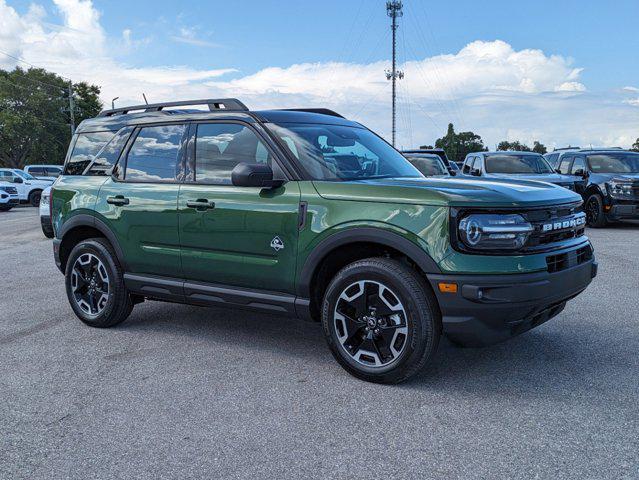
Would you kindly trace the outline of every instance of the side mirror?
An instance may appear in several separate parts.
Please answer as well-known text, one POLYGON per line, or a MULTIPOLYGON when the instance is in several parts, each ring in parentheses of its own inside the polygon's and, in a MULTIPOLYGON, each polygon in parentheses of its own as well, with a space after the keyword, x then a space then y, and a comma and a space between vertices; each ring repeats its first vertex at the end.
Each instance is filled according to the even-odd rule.
POLYGON ((472 176, 480 176, 481 174, 480 170, 478 169, 472 169, 471 172, 470 172, 472 176))
POLYGON ((278 188, 285 182, 282 180, 273 180, 273 171, 269 165, 261 163, 240 163, 235 166, 231 173, 232 184, 235 186, 247 187, 278 188))
POLYGON ((24 181, 21 177, 17 176, 13 178, 13 183, 21 184, 25 182, 24 181))
POLYGON ((585 175, 585 171, 582 169, 577 169, 572 175, 579 176, 583 177, 585 175))

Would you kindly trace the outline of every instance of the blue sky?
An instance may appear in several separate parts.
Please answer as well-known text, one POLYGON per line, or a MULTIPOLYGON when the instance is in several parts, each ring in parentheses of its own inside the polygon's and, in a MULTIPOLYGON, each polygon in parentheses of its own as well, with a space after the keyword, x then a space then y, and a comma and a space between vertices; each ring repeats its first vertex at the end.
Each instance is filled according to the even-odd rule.
MULTIPOLYGON (((328 105, 369 124, 386 136, 389 132, 387 83, 383 76, 390 57, 390 28, 383 1, 195 1, 191 2, 157 1, 0 0, 0 16, 4 7, 10 25, 0 36, 0 50, 74 78, 79 77, 102 85, 105 101, 119 95, 124 102, 139 101, 143 90, 154 101, 201 93, 238 94, 254 107, 328 105)), ((490 145, 502 139, 540 140, 552 146, 568 143, 625 144, 639 136, 639 43, 637 28, 639 1, 485 2, 470 1, 442 2, 406 0, 398 34, 399 59, 408 76, 400 84, 400 139, 403 144, 431 143, 449 121, 481 134, 490 145), (594 117, 592 123, 584 126, 584 118, 594 117)), ((7 58, 0 66, 11 66, 7 58)))

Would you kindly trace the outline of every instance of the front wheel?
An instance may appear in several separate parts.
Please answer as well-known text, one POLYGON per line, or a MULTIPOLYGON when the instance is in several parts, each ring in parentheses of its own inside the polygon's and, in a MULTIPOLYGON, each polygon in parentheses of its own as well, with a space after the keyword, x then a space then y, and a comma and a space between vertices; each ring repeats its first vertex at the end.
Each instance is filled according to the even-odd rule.
POLYGON ((587 198, 586 205, 586 212, 587 222, 589 226, 596 228, 601 228, 606 226, 607 222, 603 208, 603 202, 602 197, 598 194, 592 194, 587 198))
POLYGON ((427 284, 414 269, 398 261, 387 258, 372 258, 354 262, 341 270, 330 283, 325 294, 322 311, 322 321, 324 333, 333 356, 349 373, 363 380, 380 383, 398 383, 411 377, 424 368, 436 353, 441 333, 441 320, 435 297, 427 284))
POLYGON ((35 207, 39 206, 40 202, 41 194, 42 192, 39 190, 35 190, 37 191, 32 191, 29 195, 28 199, 30 204, 35 207))
POLYGON ((129 315, 133 307, 129 293, 124 284, 123 271, 110 245, 106 240, 99 238, 92 238, 81 242, 72 250, 66 265, 65 280, 67 296, 73 311, 80 320, 89 326, 102 328, 116 325, 124 321, 129 315))

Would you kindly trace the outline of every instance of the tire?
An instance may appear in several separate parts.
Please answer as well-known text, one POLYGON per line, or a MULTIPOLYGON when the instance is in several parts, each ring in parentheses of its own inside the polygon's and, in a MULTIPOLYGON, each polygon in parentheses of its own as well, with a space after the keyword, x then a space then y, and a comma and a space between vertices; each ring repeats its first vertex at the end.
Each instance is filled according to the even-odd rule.
POLYGON ((28 199, 29 202, 32 206, 37 207, 39 206, 42 191, 40 190, 35 190, 31 192, 30 193, 28 199))
POLYGON ((370 258, 351 263, 338 272, 329 284, 324 297, 322 309, 322 322, 324 334, 331 352, 339 364, 352 375, 366 381, 391 384, 406 380, 420 371, 430 362, 437 350, 441 334, 441 319, 436 299, 429 286, 415 270, 395 260, 387 258, 370 258))
POLYGON ((53 238, 54 234, 52 225, 51 224, 50 220, 48 220, 48 221, 41 217, 41 228, 43 233, 46 238, 53 238))
POLYGON ((603 208, 603 201, 601 195, 594 193, 596 194, 592 194, 587 198, 585 206, 587 221, 588 226, 595 228, 601 228, 606 226, 608 222, 607 222, 603 208))
POLYGON ((133 306, 129 293, 124 284, 123 271, 111 246, 104 238, 92 238, 81 242, 73 248, 67 262, 65 272, 65 283, 68 300, 76 316, 87 325, 100 328, 112 327, 124 321, 132 311, 133 306), (93 288, 93 296, 87 291, 93 288))

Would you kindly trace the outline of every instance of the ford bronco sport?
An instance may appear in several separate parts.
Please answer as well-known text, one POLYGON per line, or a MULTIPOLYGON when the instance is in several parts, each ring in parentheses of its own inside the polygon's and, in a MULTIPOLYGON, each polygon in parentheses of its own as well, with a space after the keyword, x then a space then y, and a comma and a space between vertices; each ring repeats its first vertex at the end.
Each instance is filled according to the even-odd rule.
POLYGON ((125 320, 135 305, 147 299, 193 304, 240 307, 320 321, 333 356, 351 374, 370 381, 392 383, 411 377, 432 360, 442 334, 462 345, 487 345, 524 332, 561 313, 567 301, 583 291, 597 272, 592 248, 585 234, 581 196, 548 183, 530 181, 426 179, 397 151, 370 130, 331 111, 322 109, 250 111, 235 98, 201 101, 146 105, 110 110, 80 124, 69 149, 64 173, 53 186, 51 201, 55 261, 65 276, 67 296, 76 315, 89 326, 110 327, 125 320), (209 111, 184 108, 197 103, 209 105, 209 111))

